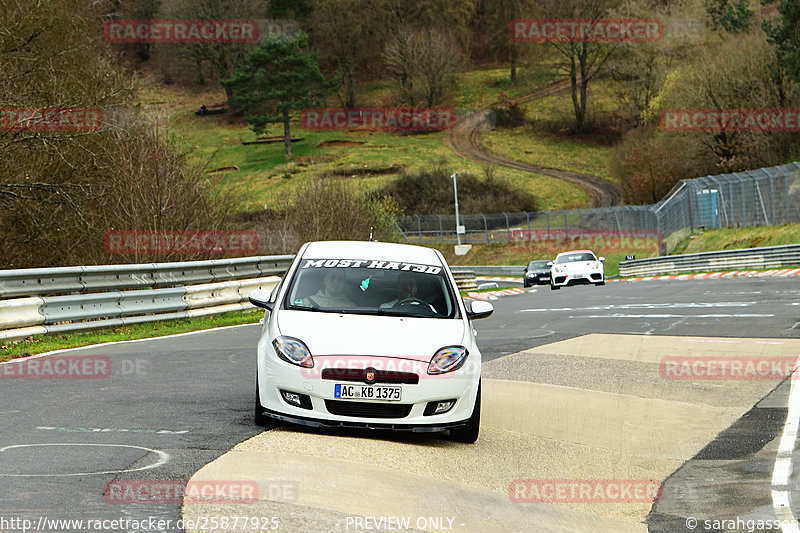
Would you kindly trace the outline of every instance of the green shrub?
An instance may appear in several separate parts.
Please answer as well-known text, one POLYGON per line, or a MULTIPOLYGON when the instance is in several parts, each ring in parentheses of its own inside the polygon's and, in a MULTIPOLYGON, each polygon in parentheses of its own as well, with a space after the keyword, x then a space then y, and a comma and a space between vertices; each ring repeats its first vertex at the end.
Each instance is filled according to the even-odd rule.
MULTIPOLYGON (((416 172, 405 173, 397 180, 380 191, 381 196, 389 197, 406 215, 421 214, 452 214, 454 210, 454 196, 452 175, 453 171, 445 166, 445 161, 439 161, 416 172)), ((503 180, 496 177, 492 168, 488 166, 483 179, 468 173, 459 173, 457 178, 460 213, 465 214, 492 213, 527 211, 536 211, 535 197, 526 192, 515 189, 503 180)))

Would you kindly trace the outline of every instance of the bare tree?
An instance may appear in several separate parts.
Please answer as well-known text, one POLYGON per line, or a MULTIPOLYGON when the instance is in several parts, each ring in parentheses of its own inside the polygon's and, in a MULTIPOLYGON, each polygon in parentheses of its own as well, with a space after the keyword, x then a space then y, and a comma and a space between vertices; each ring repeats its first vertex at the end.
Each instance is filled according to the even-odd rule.
MULTIPOLYGON (((788 81, 784 80, 778 85, 771 73, 776 60, 774 52, 759 29, 747 34, 740 34, 728 38, 724 43, 710 46, 705 53, 699 54, 691 64, 681 70, 680 83, 673 84, 670 91, 663 98, 662 108, 717 109, 762 109, 794 107, 799 103, 796 94, 788 99, 783 92, 783 87, 788 81)), ((797 134, 778 132, 748 132, 731 128, 721 131, 702 133, 681 133, 688 143, 694 143, 705 147, 709 158, 726 172, 773 165, 784 162, 799 150, 797 134)))
POLYGON ((332 63, 342 76, 342 102, 345 107, 355 107, 356 100, 357 75, 360 69, 379 60, 389 29, 389 14, 385 0, 318 0, 315 4, 310 20, 310 36, 314 49, 318 51, 320 61, 332 63))
POLYGON ((613 16, 660 20, 663 28, 663 37, 653 42, 623 42, 609 62, 609 70, 613 79, 617 82, 617 96, 621 103, 624 119, 635 125, 643 125, 647 120, 647 110, 661 91, 669 73, 684 61, 709 38, 710 33, 707 27, 708 16, 703 4, 704 0, 677 0, 666 5, 654 5, 646 0, 626 0, 613 12, 613 16))
POLYGON ((402 98, 405 103, 414 106, 422 102, 429 106, 441 105, 445 100, 447 93, 456 86, 459 74, 463 66, 463 60, 456 45, 449 39, 436 30, 431 28, 420 30, 405 28, 400 30, 387 47, 384 58, 391 70, 400 78, 402 86, 402 98))
MULTIPOLYGON (((196 43, 166 43, 156 45, 156 57, 159 65, 169 78, 188 79, 190 75, 201 84, 211 81, 216 81, 230 77, 238 65, 244 63, 247 56, 257 45, 256 43, 198 42, 196 43)), ((199 19, 210 20, 233 19, 266 19, 268 14, 268 2, 264 0, 162 0, 161 6, 158 16, 167 19, 199 19)))
MULTIPOLYGON (((560 59, 556 69, 570 80, 572 103, 577 129, 582 130, 586 129, 589 94, 588 88, 604 70, 609 60, 619 46, 619 42, 605 42, 588 38, 548 41, 547 45, 557 52, 560 59)), ((617 4, 611 0, 546 0, 536 7, 535 16, 542 19, 559 19, 563 18, 583 21, 589 23, 592 29, 598 24, 599 20, 608 15, 610 9, 617 4)))

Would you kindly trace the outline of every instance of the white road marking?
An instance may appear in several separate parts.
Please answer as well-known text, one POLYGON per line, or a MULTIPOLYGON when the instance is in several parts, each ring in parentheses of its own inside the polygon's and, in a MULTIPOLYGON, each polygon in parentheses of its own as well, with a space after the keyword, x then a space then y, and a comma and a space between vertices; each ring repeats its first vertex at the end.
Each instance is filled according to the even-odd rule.
MULTIPOLYGON (((788 401, 788 410, 787 417, 779 445, 771 482, 772 486, 788 486, 793 467, 792 458, 800 425, 800 388, 797 384, 793 374, 790 380, 790 389, 788 401)), ((781 528, 784 533, 800 533, 800 528, 794 518, 790 503, 790 490, 771 490, 774 509, 777 517, 781 520, 781 528)), ((800 363, 799 356, 794 369, 795 373, 800 363)))
POLYGON ((578 307, 548 308, 546 309, 536 308, 523 309, 519 312, 551 312, 570 311, 593 310, 632 309, 668 309, 691 308, 739 307, 749 307, 758 303, 757 302, 697 302, 675 303, 649 303, 619 304, 603 305, 584 307, 578 307))
POLYGON ((774 314, 761 314, 753 313, 731 314, 711 314, 689 315, 665 314, 632 314, 615 313, 604 315, 572 315, 568 318, 634 318, 638 319, 655 318, 661 319, 668 318, 753 318, 774 317, 774 314))
POLYGON ((182 434, 186 434, 190 432, 189 430, 140 429, 114 428, 96 428, 74 427, 39 426, 35 429, 40 430, 66 432, 93 433, 122 432, 152 434, 171 434, 175 435, 182 434))
POLYGON ((83 446, 106 447, 122 447, 133 448, 147 451, 158 455, 157 461, 143 467, 128 469, 91 472, 70 473, 62 474, 14 474, 0 473, 0 477, 64 477, 90 475, 97 475, 114 474, 140 471, 147 470, 159 467, 167 463, 170 457, 167 453, 162 451, 135 445, 111 444, 72 443, 39 443, 35 444, 10 445, 0 448, 0 453, 10 449, 32 447, 59 446, 83 446))

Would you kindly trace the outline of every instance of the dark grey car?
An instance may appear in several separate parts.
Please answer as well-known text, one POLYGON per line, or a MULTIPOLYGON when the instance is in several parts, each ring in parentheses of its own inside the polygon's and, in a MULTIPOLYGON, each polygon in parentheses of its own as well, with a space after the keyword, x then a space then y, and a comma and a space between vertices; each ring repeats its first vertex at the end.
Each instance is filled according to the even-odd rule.
POLYGON ((546 260, 536 260, 529 263, 525 269, 523 285, 525 287, 529 287, 535 284, 549 284, 551 279, 550 268, 553 262, 546 260))

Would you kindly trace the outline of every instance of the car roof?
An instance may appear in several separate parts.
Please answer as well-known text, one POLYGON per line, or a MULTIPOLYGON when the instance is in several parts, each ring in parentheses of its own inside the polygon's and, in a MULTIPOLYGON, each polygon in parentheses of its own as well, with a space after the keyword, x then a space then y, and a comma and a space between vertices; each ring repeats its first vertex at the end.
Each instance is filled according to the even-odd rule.
POLYGON ((559 253, 558 256, 573 254, 582 253, 590 253, 594 255, 596 254, 590 250, 571 250, 573 251, 568 251, 559 253))
POLYGON ((322 259, 322 258, 365 259, 374 259, 409 262, 438 265, 443 263, 438 252, 433 249, 420 246, 394 243, 361 241, 317 241, 308 243, 303 253, 303 257, 322 259))

